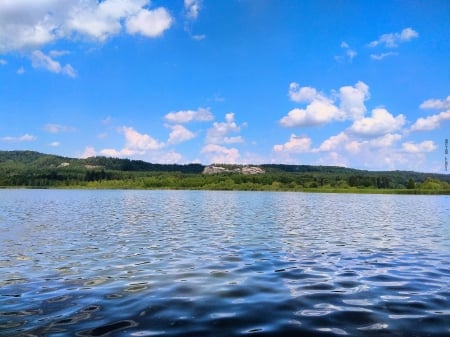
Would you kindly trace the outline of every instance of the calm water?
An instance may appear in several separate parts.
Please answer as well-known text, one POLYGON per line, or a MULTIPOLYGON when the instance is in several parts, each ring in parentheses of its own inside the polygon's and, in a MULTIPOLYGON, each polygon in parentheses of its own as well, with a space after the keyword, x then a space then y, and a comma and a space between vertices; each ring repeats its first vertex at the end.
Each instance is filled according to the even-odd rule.
POLYGON ((414 196, 192 191, 110 191, 0 190, 0 336, 337 336, 450 336, 450 196, 414 196))

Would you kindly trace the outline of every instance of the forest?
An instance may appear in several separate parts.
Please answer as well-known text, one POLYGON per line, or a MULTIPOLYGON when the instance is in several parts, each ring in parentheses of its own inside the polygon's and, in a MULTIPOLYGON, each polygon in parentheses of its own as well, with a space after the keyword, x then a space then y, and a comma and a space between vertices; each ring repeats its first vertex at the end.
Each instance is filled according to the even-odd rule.
POLYGON ((33 188, 77 188, 108 189, 112 188, 137 189, 186 189, 209 190, 248 190, 287 191, 371 193, 430 194, 450 194, 450 174, 425 173, 409 171, 370 171, 331 166, 268 164, 256 165, 264 173, 254 174, 244 174, 238 171, 242 165, 214 164, 224 170, 220 173, 204 174, 205 166, 201 164, 154 164, 138 160, 101 157, 93 157, 85 159, 70 158, 31 151, 0 151, 0 187, 7 188, 16 187, 33 188))

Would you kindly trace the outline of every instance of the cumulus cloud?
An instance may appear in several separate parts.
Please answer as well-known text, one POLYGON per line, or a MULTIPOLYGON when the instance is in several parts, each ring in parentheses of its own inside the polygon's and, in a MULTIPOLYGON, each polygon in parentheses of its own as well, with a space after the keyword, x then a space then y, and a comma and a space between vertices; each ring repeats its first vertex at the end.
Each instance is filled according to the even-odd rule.
POLYGON ((240 126, 237 125, 234 119, 234 113, 228 113, 225 117, 225 122, 214 122, 212 128, 208 129, 205 142, 208 144, 226 144, 239 143, 243 142, 242 136, 234 136, 230 137, 229 134, 234 133, 240 132, 240 126))
POLYGON ((56 141, 52 142, 49 144, 49 146, 54 147, 59 147, 60 146, 60 142, 56 141))
POLYGON ((74 127, 56 124, 47 124, 44 126, 44 130, 47 132, 51 133, 55 133, 70 132, 75 130, 75 128, 74 127))
POLYGON ((169 125, 168 127, 172 129, 172 130, 169 135, 168 143, 171 144, 176 144, 184 142, 189 140, 195 138, 195 134, 183 126, 181 125, 169 125))
POLYGON ((48 44, 61 39, 85 38, 102 42, 113 36, 122 32, 125 25, 127 33, 134 34, 141 34, 147 37, 158 37, 172 25, 173 21, 167 10, 162 7, 154 9, 146 9, 150 2, 149 0, 49 0, 38 1, 30 0, 2 0, 0 4, 0 49, 0 53, 15 51, 27 51, 39 49, 48 44))
POLYGON ((39 50, 35 50, 31 55, 32 65, 35 68, 39 68, 47 70, 54 73, 62 74, 66 75, 70 77, 76 77, 76 72, 70 64, 67 64, 63 66, 57 61, 53 59, 39 50))
POLYGON ((405 152, 412 153, 418 153, 431 152, 435 151, 437 147, 433 141, 424 141, 420 143, 408 142, 402 143, 402 147, 405 152))
POLYGON ((2 138, 1 139, 5 142, 25 142, 34 141, 38 138, 37 137, 29 134, 23 134, 25 135, 15 137, 13 136, 6 136, 2 138))
POLYGON ((158 158, 158 162, 165 164, 170 164, 179 163, 183 161, 183 157, 180 153, 173 151, 169 151, 171 152, 165 152, 159 155, 158 158))
POLYGON ((172 24, 172 18, 168 12, 165 8, 160 7, 154 10, 150 10, 142 9, 135 15, 129 17, 126 23, 127 32, 131 34, 140 34, 147 37, 157 37, 162 35, 165 30, 169 29, 172 24))
POLYGON ((219 163, 226 164, 224 163, 233 164, 238 163, 240 156, 239 150, 235 148, 228 148, 220 145, 214 144, 206 144, 201 151, 202 155, 203 154, 207 157, 210 163, 219 163))
POLYGON ((149 135, 140 133, 133 128, 128 126, 124 126, 120 128, 119 127, 118 132, 124 135, 125 140, 125 144, 123 148, 119 150, 109 148, 98 151, 101 155, 113 157, 132 157, 138 155, 143 155, 150 151, 156 151, 162 149, 166 144, 157 140, 149 135))
POLYGON ((323 124, 327 123, 333 120, 338 118, 339 114, 339 109, 329 100, 318 100, 313 101, 304 109, 295 108, 288 112, 287 116, 285 116, 280 120, 280 124, 284 127, 294 127, 311 126, 323 124))
POLYGON ((417 119, 417 120, 411 127, 411 131, 427 131, 436 129, 440 127, 441 123, 445 121, 450 120, 450 110, 448 110, 438 114, 432 115, 424 118, 422 117, 417 119))
POLYGON ((349 137, 346 132, 342 132, 337 135, 333 136, 322 142, 319 148, 313 149, 313 152, 331 152, 338 153, 338 151, 346 151, 353 154, 360 152, 363 143, 349 137))
POLYGON ((183 110, 175 112, 170 112, 165 116, 165 120, 172 123, 181 123, 181 124, 190 122, 195 121, 204 122, 213 120, 214 118, 209 108, 199 108, 196 110, 183 110))
POLYGON ((450 109, 450 96, 446 96, 448 97, 444 99, 429 99, 423 102, 420 106, 421 109, 450 109))
POLYGON ((285 116, 280 120, 280 124, 285 127, 298 127, 319 125, 328 123, 334 120, 345 120, 350 119, 352 120, 363 117, 366 110, 364 103, 369 97, 369 87, 363 82, 359 81, 353 86, 344 86, 340 88, 337 97, 340 101, 339 108, 331 95, 329 98, 325 94, 318 92, 315 88, 309 87, 301 87, 298 83, 294 82, 290 83, 288 94, 292 101, 300 103, 307 103, 306 108, 294 108, 285 116))
POLYGON ((55 20, 55 17, 65 16, 64 11, 66 6, 70 4, 69 0, 62 1, 54 0, 41 1, 23 0, 5 0, 0 2, 0 22, 3 22, 0 26, 0 53, 16 50, 31 49, 35 49, 40 47, 57 39, 57 35, 56 31, 61 24, 60 20, 55 20))
POLYGON ((355 134, 362 136, 369 136, 367 137, 379 136, 399 130, 404 125, 406 121, 405 117, 401 114, 395 117, 384 108, 378 108, 372 110, 372 116, 356 120, 353 124, 349 129, 349 131, 355 134))
POLYGON ((371 146, 371 147, 378 148, 388 148, 392 146, 397 142, 402 139, 402 135, 397 133, 389 133, 382 136, 372 139, 368 142, 371 146))
POLYGON ((398 47, 398 44, 401 43, 406 42, 418 37, 420 35, 416 31, 409 27, 404 29, 400 32, 394 33, 389 33, 381 35, 378 39, 373 41, 369 43, 368 47, 375 47, 381 45, 383 45, 388 48, 393 48, 398 47))
POLYGON ((346 132, 348 131, 343 131, 338 134, 330 137, 324 141, 322 143, 318 148, 314 148, 311 152, 315 153, 324 152, 339 154, 340 158, 346 153, 352 156, 356 154, 361 155, 362 153, 374 151, 379 152, 377 153, 383 152, 388 149, 392 149, 395 145, 395 143, 402 139, 402 135, 397 133, 390 133, 380 136, 368 139, 366 138, 359 138, 354 134, 346 132))
POLYGON ((332 136, 326 140, 321 143, 320 147, 315 151, 333 151, 335 150, 343 144, 347 142, 349 138, 344 131, 338 134, 339 135, 332 136))
POLYGON ((366 111, 366 108, 364 102, 370 97, 369 93, 369 89, 368 85, 361 81, 359 81, 353 86, 345 86, 341 87, 339 91, 340 105, 340 110, 345 120, 346 119, 355 120, 363 117, 366 111))
POLYGON ((344 131, 327 139, 317 148, 312 149, 310 153, 321 153, 318 163, 335 164, 345 164, 351 162, 352 167, 367 167, 371 169, 398 169, 402 167, 409 169, 420 169, 423 164, 424 156, 427 152, 434 151, 435 147, 433 142, 427 141, 417 144, 411 142, 407 142, 397 145, 404 135, 397 133, 390 133, 380 136, 372 138, 360 138, 356 135, 347 131, 344 131))
POLYGON ((137 154, 142 154, 142 152, 138 152, 133 150, 127 149, 129 148, 124 148, 120 150, 112 149, 107 149, 109 148, 105 149, 104 149, 99 152, 102 156, 111 157, 131 157, 137 154))
POLYGON ((276 152, 299 153, 304 153, 310 151, 311 144, 312 142, 310 138, 306 136, 296 136, 295 134, 291 134, 289 141, 284 144, 280 145, 274 145, 273 150, 276 152))
POLYGON ((294 82, 290 83, 289 88, 288 95, 291 100, 298 103, 304 102, 308 103, 311 102, 316 99, 326 99, 323 95, 319 94, 315 88, 309 87, 300 87, 299 83, 294 82))
POLYGON ((125 148, 130 150, 130 153, 134 151, 139 152, 150 150, 155 150, 160 149, 164 147, 164 143, 158 141, 152 137, 146 134, 142 134, 136 131, 134 128, 125 126, 119 130, 124 134, 126 143, 125 144, 125 148))

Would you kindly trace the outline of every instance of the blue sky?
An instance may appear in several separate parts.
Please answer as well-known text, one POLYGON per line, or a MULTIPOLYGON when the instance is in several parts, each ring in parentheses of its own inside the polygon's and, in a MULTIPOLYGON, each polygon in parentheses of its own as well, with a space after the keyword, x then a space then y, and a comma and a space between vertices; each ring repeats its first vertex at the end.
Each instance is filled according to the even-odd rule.
POLYGON ((0 0, 0 150, 32 150, 72 157, 107 156, 141 159, 156 163, 230 163, 253 164, 270 163, 334 165, 373 170, 409 170, 444 173, 444 140, 450 137, 450 2, 446 0, 414 1, 384 1, 202 0, 149 1, 145 0, 0 0))

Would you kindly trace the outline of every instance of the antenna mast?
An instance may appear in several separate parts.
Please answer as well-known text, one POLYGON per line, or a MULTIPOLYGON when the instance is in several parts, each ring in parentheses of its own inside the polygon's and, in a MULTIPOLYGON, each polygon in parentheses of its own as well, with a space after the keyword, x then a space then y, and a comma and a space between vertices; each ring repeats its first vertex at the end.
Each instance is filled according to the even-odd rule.
POLYGON ((448 139, 445 139, 445 152, 444 150, 445 156, 444 155, 445 163, 445 171, 447 171, 448 165, 448 157, 447 159, 448 153, 448 139))

